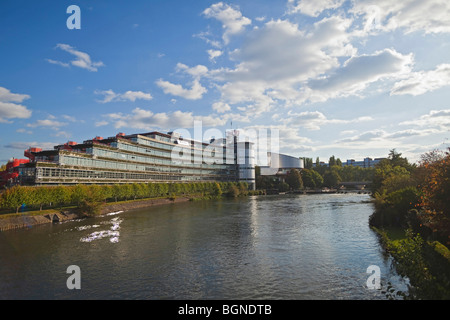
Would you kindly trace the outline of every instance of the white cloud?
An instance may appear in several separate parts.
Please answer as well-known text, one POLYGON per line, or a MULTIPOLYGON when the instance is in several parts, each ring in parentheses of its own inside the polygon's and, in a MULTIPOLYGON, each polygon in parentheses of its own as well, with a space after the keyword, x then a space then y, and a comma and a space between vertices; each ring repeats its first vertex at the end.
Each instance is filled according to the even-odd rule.
POLYGON ((36 122, 29 124, 27 124, 27 127, 35 128, 38 127, 47 127, 55 129, 60 127, 63 126, 67 125, 67 123, 62 122, 51 119, 46 119, 42 120, 37 120, 36 122))
POLYGON ((3 87, 0 87, 0 102, 6 102, 21 103, 25 100, 30 98, 30 96, 26 94, 19 94, 13 93, 9 90, 3 87))
POLYGON ((418 31, 424 32, 425 34, 436 33, 450 33, 450 2, 446 0, 404 0, 400 1, 382 0, 353 0, 353 8, 349 11, 366 19, 366 25, 370 24, 375 18, 379 30, 389 31, 401 28, 407 33, 418 31))
POLYGON ((96 127, 105 126, 109 124, 109 122, 107 121, 97 121, 96 123, 95 121, 95 125, 96 127))
MULTIPOLYGON (((273 104, 300 105, 312 97, 312 90, 308 86, 313 79, 324 78, 324 75, 333 71, 339 76, 345 76, 345 71, 340 74, 336 73, 340 65, 340 59, 347 57, 356 56, 356 50, 351 43, 352 36, 348 29, 351 24, 351 20, 340 17, 332 17, 323 19, 315 23, 311 29, 301 30, 299 26, 287 20, 273 20, 266 23, 259 29, 247 32, 245 39, 241 48, 230 53, 232 60, 237 62, 234 68, 223 68, 211 70, 208 74, 211 79, 215 80, 222 95, 221 100, 231 104, 241 104, 240 110, 248 109, 258 114, 271 110, 273 104), (241 106, 246 103, 248 107, 241 106)), ((349 68, 355 63, 348 63, 347 70, 357 72, 349 68)), ((355 83, 360 79, 354 77, 355 83)))
POLYGON ((415 96, 419 95, 439 89, 445 86, 450 86, 450 64, 442 64, 437 66, 435 70, 415 72, 413 72, 409 75, 407 79, 402 80, 396 83, 395 84, 391 91, 391 95, 402 95, 407 94, 415 96))
POLYGON ((223 54, 223 52, 219 50, 216 50, 211 49, 207 50, 207 52, 209 56, 209 60, 213 62, 215 62, 215 59, 223 54))
POLYGON ((216 102, 212 104, 212 109, 218 113, 224 113, 231 110, 231 107, 227 104, 223 102, 216 102))
MULTIPOLYGON (((179 111, 155 113, 150 110, 140 108, 136 108, 130 112, 132 113, 114 113, 106 114, 105 117, 118 129, 122 127, 145 130, 165 130, 167 131, 182 128, 192 128, 195 121, 201 121, 204 127, 218 127, 226 125, 229 121, 246 122, 250 121, 248 117, 237 114, 230 113, 219 115, 215 114, 194 116, 192 112, 179 111)), ((103 124, 103 120, 101 123, 98 124, 103 124)))
POLYGON ((222 46, 221 42, 217 40, 213 40, 212 38, 213 36, 211 32, 209 31, 205 31, 207 32, 201 32, 197 34, 194 34, 193 37, 195 37, 199 38, 203 40, 207 43, 216 48, 221 48, 222 46))
MULTIPOLYGON (((68 115, 62 115, 62 118, 71 122, 76 122, 78 121, 75 117, 68 115)), ((80 122, 85 122, 82 120, 80 120, 80 122)))
POLYGON ((3 87, 0 87, 0 123, 4 123, 9 121, 8 119, 18 118, 25 119, 31 117, 32 112, 25 106, 18 104, 23 102, 25 100, 30 98, 30 96, 25 94, 19 94, 13 93, 9 90, 3 87))
MULTIPOLYGON (((104 65, 102 61, 94 62, 92 61, 90 56, 87 53, 76 50, 75 48, 69 45, 65 44, 57 44, 56 48, 58 48, 71 54, 75 56, 75 60, 70 61, 70 64, 77 67, 89 70, 89 71, 94 72, 98 71, 98 67, 103 67, 104 65)), ((65 67, 69 67, 69 63, 59 61, 50 59, 47 59, 48 63, 55 64, 65 67)))
POLYGON ((150 93, 145 93, 141 91, 128 91, 122 94, 116 93, 113 90, 109 89, 110 90, 101 91, 97 90, 93 93, 100 95, 104 95, 104 99, 102 100, 97 100, 98 102, 103 103, 122 101, 130 101, 134 102, 139 99, 144 100, 150 100, 153 98, 150 93))
POLYGON ((342 67, 338 68, 327 77, 317 80, 313 80, 309 82, 311 90, 308 92, 309 100, 314 102, 321 101, 325 101, 331 98, 351 96, 357 94, 366 88, 371 84, 382 79, 393 78, 393 79, 403 77, 409 72, 413 63, 413 58, 412 54, 403 55, 392 49, 385 49, 369 55, 353 56, 344 63, 342 67))
POLYGON ((16 130, 16 132, 21 133, 23 133, 32 134, 33 132, 29 130, 27 130, 23 128, 20 128, 16 130))
POLYGON ((295 113, 289 110, 287 120, 284 120, 285 123, 293 125, 299 126, 308 130, 319 130, 322 126, 330 124, 345 124, 365 122, 374 120, 373 118, 368 116, 364 117, 360 117, 352 119, 347 120, 343 119, 328 119, 322 112, 316 111, 307 111, 299 113, 295 113))
POLYGON ((114 122, 115 129, 125 127, 146 130, 154 130, 155 128, 164 130, 168 130, 178 128, 192 128, 194 124, 194 121, 202 121, 204 126, 218 126, 226 124, 226 120, 210 116, 195 116, 190 112, 176 111, 169 113, 155 113, 149 110, 138 108, 136 108, 129 114, 116 113, 105 115, 114 122))
POLYGON ((343 4, 344 0, 323 0, 319 1, 315 0, 299 0, 295 2, 294 0, 288 0, 288 13, 296 13, 300 12, 301 13, 309 16, 316 17, 320 15, 324 11, 330 9, 334 9, 338 8, 343 4))
POLYGON ((234 8, 229 5, 222 2, 220 2, 210 6, 210 7, 204 10, 203 13, 207 18, 214 18, 221 22, 224 30, 223 37, 224 44, 228 44, 231 36, 242 32, 245 28, 245 26, 251 24, 251 19, 244 17, 238 8, 234 8))
POLYGON ((206 88, 201 85, 197 79, 193 81, 190 89, 185 89, 182 85, 178 84, 174 84, 170 82, 160 79, 155 83, 162 89, 165 94, 169 94, 181 97, 190 100, 197 100, 202 98, 203 94, 207 92, 206 88))
POLYGON ((196 79, 198 79, 204 76, 208 73, 208 69, 207 67, 202 65, 198 65, 194 67, 188 67, 187 65, 180 63, 178 63, 176 67, 176 71, 179 72, 183 72, 190 75, 196 79))
POLYGON ((374 142, 378 141, 383 143, 387 146, 395 140, 400 140, 413 137, 415 138, 420 137, 428 136, 434 134, 439 133, 439 130, 433 129, 420 130, 414 129, 398 130, 390 133, 384 130, 380 129, 374 129, 376 130, 367 131, 358 135, 342 139, 337 141, 337 143, 347 143, 352 142, 365 144, 369 142, 374 142))
POLYGON ((46 59, 46 61, 52 64, 59 65, 63 67, 67 67, 66 68, 70 67, 70 64, 68 63, 66 63, 59 61, 51 59, 46 59))
POLYGON ((442 132, 447 132, 450 128, 450 109, 445 109, 443 110, 432 110, 427 114, 421 116, 417 119, 410 121, 404 121, 399 123, 399 125, 411 125, 417 127, 428 127, 438 129, 442 132))
POLYGON ((11 142, 4 146, 6 148, 25 150, 29 148, 30 147, 37 147, 41 148, 45 150, 53 150, 54 146, 58 145, 60 143, 48 142, 38 142, 35 141, 31 142, 11 142))
POLYGON ((184 88, 181 84, 174 84, 168 81, 162 79, 156 80, 156 85, 162 89, 165 94, 169 94, 181 97, 190 100, 197 100, 202 98, 207 91, 207 89, 200 84, 200 79, 208 73, 208 68, 202 65, 198 65, 194 67, 189 67, 179 62, 176 67, 176 71, 184 73, 189 75, 194 79, 190 84, 191 88, 189 89, 184 88))
MULTIPOLYGON (((310 152, 315 150, 314 142, 309 138, 302 136, 299 132, 299 128, 295 126, 283 124, 277 125, 252 125, 239 128, 240 135, 252 137, 259 134, 261 129, 264 140, 259 140, 255 147, 257 148, 255 151, 257 155, 258 165, 267 165, 265 155, 260 153, 267 151, 285 153, 292 156, 301 157, 306 152, 310 152)), ((261 139, 260 135, 257 139, 261 139)), ((258 141, 252 140, 256 143, 258 141)))

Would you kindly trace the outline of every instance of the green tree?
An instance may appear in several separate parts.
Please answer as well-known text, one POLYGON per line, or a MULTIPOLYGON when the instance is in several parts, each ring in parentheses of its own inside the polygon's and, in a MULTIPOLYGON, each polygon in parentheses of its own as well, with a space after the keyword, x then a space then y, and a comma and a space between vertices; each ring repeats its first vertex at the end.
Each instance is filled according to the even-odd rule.
POLYGON ((113 184, 112 187, 111 196, 115 201, 116 203, 119 199, 123 199, 125 198, 122 191, 122 186, 118 184, 113 184))
POLYGON ((218 185, 220 184, 216 182, 213 184, 212 193, 213 195, 219 197, 222 195, 222 189, 220 185, 218 185))
POLYGON ((88 190, 87 189, 86 185, 83 185, 79 184, 69 188, 73 189, 71 191, 71 197, 70 202, 74 204, 80 205, 81 202, 85 199, 86 199, 88 190))
POLYGON ((296 169, 291 169, 288 173, 288 174, 286 178, 286 182, 289 186, 291 190, 298 190, 303 189, 303 183, 302 178, 300 172, 296 169))
POLYGON ((410 171, 416 166, 411 164, 410 164, 407 159, 407 158, 401 156, 402 154, 397 152, 396 149, 391 149, 388 156, 389 163, 394 167, 397 166, 403 167, 409 171, 410 171))
POLYGON ((320 188, 323 185, 324 181, 324 180, 321 174, 315 169, 311 170, 312 177, 314 181, 314 183, 316 188, 320 188))
POLYGON ((302 180, 305 188, 315 189, 316 187, 316 183, 313 177, 313 170, 307 169, 303 169, 301 172, 302 180))
POLYGON ((20 208, 28 203, 30 199, 30 191, 29 187, 18 186, 14 186, 14 187, 7 189, 1 194, 2 198, 2 203, 5 208, 13 209, 18 214, 20 208))
POLYGON ((313 159, 311 158, 304 158, 304 168, 307 169, 312 169, 313 167, 313 159))
POLYGON ((334 155, 330 157, 329 160, 329 166, 332 167, 330 166, 335 166, 336 164, 336 160, 334 155))
POLYGON ((49 188, 50 196, 51 203, 57 205, 61 208, 71 202, 71 195, 69 191, 65 186, 59 185, 60 186, 51 187, 49 188))
POLYGON ((337 170, 330 169, 325 172, 323 178, 323 184, 327 187, 332 188, 337 186, 342 180, 337 171, 337 170))
POLYGON ((39 206, 39 210, 42 211, 43 206, 47 204, 48 205, 51 201, 51 195, 49 191, 50 191, 48 187, 40 186, 42 187, 35 187, 33 191, 35 200, 37 206, 39 206))

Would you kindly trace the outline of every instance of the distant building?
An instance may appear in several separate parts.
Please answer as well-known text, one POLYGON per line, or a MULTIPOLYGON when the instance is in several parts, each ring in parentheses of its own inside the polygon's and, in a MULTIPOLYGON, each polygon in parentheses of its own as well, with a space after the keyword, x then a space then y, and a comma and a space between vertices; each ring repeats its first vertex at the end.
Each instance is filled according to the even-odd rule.
POLYGON ((349 159, 345 162, 342 163, 343 166, 353 166, 365 168, 372 168, 382 160, 386 158, 376 158, 374 159, 367 157, 363 159, 365 160, 360 161, 356 161, 353 159, 349 159))
POLYGON ((20 165, 28 163, 30 161, 27 159, 12 159, 10 160, 9 160, 5 167, 5 171, 0 171, 0 187, 2 187, 6 186, 6 187, 14 185, 18 183, 19 179, 19 169, 20 165))
MULTIPOLYGON (((367 157, 363 159, 365 160, 359 161, 354 160, 356 159, 349 159, 345 162, 342 162, 342 166, 352 166, 366 168, 372 168, 382 160, 386 158, 376 158, 374 159, 367 157)), ((328 167, 329 165, 330 164, 321 161, 319 166, 324 166, 328 167)), ((313 167, 316 167, 316 163, 313 163, 313 167)))
MULTIPOLYGON (((252 190, 255 186, 255 160, 252 142, 238 142, 238 133, 229 133, 226 140, 218 141, 212 140, 210 144, 185 138, 173 133, 150 132, 146 133, 126 135, 121 132, 115 136, 107 138, 99 137, 79 143, 69 142, 63 145, 55 146, 53 150, 45 150, 34 148, 26 149, 25 154, 29 159, 15 166, 13 177, 1 175, 5 184, 12 179, 18 184, 24 185, 95 184, 167 182, 197 182, 218 181, 247 182, 252 190)), ((12 168, 8 167, 6 171, 11 172, 12 168)))
POLYGON ((283 154, 275 153, 268 152, 267 157, 268 162, 268 166, 260 166, 260 172, 261 176, 273 176, 278 178, 284 180, 288 173, 292 169, 296 169, 300 170, 304 168, 304 163, 303 159, 283 154))

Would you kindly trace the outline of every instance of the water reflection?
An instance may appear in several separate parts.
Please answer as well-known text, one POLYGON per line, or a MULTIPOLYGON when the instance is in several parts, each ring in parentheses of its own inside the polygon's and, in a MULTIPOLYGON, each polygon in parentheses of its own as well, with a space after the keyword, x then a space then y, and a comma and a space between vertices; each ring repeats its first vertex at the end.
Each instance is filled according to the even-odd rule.
POLYGON ((46 299, 65 298, 104 299, 386 299, 385 289, 389 286, 405 291, 406 284, 390 267, 390 261, 384 257, 376 236, 368 226, 368 219, 373 209, 365 195, 295 195, 283 196, 252 197, 217 201, 204 201, 156 207, 59 225, 46 226, 24 231, 0 233, 0 250, 2 257, 0 264, 0 298, 42 298, 46 299), (78 292, 68 291, 65 285, 67 265, 79 265, 82 271, 82 290, 78 292), (382 290, 369 290, 366 286, 368 265, 379 265, 381 272, 382 290))

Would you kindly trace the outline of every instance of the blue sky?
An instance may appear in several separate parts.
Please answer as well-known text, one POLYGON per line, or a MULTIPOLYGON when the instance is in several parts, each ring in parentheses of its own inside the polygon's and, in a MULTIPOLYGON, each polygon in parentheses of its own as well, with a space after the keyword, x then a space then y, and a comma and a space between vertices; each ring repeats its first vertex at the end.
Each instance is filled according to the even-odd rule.
POLYGON ((232 127, 244 130, 279 130, 280 151, 294 156, 317 158, 326 161, 333 155, 343 160, 385 157, 393 147, 413 161, 419 160, 421 154, 434 149, 444 149, 449 146, 450 111, 450 3, 446 0, 407 0, 399 2, 388 0, 326 0, 322 1, 300 0, 183 1, 179 0, 123 1, 38 1, 3 0, 0 4, 0 163, 13 157, 23 158, 23 150, 31 146, 47 148, 70 140, 80 142, 98 136, 108 137, 123 132, 127 134, 157 130, 165 132, 182 128, 191 129, 196 121, 201 121, 204 129, 215 128, 223 131, 232 127), (68 17, 67 6, 78 5, 81 12, 81 29, 68 30, 66 23, 68 17))

